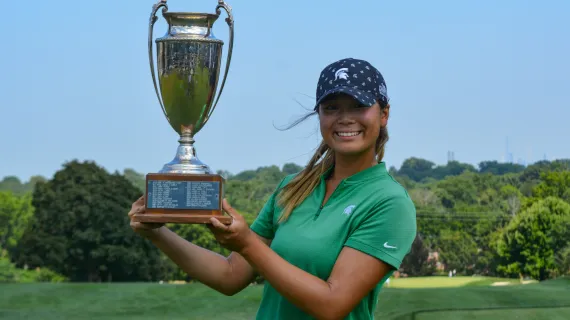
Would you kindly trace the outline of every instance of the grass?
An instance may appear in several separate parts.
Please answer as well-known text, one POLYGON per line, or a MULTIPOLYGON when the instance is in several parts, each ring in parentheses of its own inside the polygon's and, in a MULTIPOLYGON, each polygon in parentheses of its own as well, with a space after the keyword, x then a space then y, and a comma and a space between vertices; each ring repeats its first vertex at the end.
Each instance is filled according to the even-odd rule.
MULTIPOLYGON (((570 279, 560 279, 545 282, 522 285, 500 286, 481 285, 482 281, 478 285, 457 281, 464 286, 441 288, 433 288, 401 289, 393 288, 383 291, 379 298, 378 314, 381 319, 411 319, 411 315, 416 314, 415 319, 421 319, 428 316, 427 311, 453 312, 469 309, 507 308, 514 309, 535 307, 535 308, 555 306, 563 306, 570 307, 570 279)), ((555 311, 570 320, 570 313, 568 309, 559 309, 555 311)), ((486 319, 502 319, 503 311, 493 310, 497 315, 490 317, 482 317, 486 319)), ((521 312, 531 312, 528 310, 521 310, 521 312)), ((429 282, 434 279, 425 279, 429 282)))
MULTIPOLYGON (((200 284, 176 285, 142 283, 138 284, 0 284, 0 319, 19 319, 24 318, 49 320, 54 319, 180 319, 253 319, 260 301, 262 286, 251 286, 234 297, 226 297, 200 284)), ((549 281, 538 284, 493 287, 481 283, 497 280, 481 278, 471 282, 458 277, 454 288, 447 280, 429 278, 422 278, 428 288, 384 288, 380 295, 378 308, 376 313, 377 319, 408 320, 412 319, 425 320, 438 318, 445 319, 515 319, 516 315, 520 319, 570 319, 570 279, 549 281), (509 310, 476 310, 493 307, 510 308, 509 310), (540 307, 564 305, 568 308, 549 309, 540 307), (440 287, 432 287, 439 282, 440 287)), ((410 278, 405 281, 393 281, 393 285, 399 284, 411 286, 413 281, 417 287, 423 280, 410 278)))
POLYGON ((262 287, 250 287, 243 291, 240 295, 232 297, 226 297, 200 284, 182 285, 166 285, 143 283, 137 284, 14 284, 2 285, 0 289, 0 319, 28 318, 33 319, 175 319, 251 319, 255 313, 260 300, 262 287))
POLYGON ((522 319, 527 320, 540 320, 544 319, 553 320, 567 320, 570 313, 570 308, 528 308, 524 309, 512 309, 490 310, 476 310, 454 311, 444 311, 421 314, 414 319, 420 320, 456 320, 487 319, 518 320, 522 319))

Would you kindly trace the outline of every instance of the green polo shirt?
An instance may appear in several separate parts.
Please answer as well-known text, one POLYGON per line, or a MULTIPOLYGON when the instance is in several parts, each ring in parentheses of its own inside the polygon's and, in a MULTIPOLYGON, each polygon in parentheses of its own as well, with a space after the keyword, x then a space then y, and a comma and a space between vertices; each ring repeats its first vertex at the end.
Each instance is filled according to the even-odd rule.
MULTIPOLYGON (((344 246, 351 247, 382 260, 393 267, 392 271, 356 306, 346 319, 357 320, 373 319, 379 293, 385 280, 399 267, 404 257, 409 251, 416 234, 416 214, 415 207, 406 190, 388 173, 384 161, 343 180, 323 207, 321 207, 325 194, 325 178, 330 172, 323 174, 320 183, 305 201, 294 210, 286 222, 278 223, 282 209, 277 204, 277 192, 295 176, 290 175, 283 179, 275 191, 268 200, 251 226, 252 230, 261 236, 272 240, 271 248, 285 260, 307 272, 324 280, 328 278, 340 253, 344 246)), ((287 300, 266 281, 260 306, 257 315, 257 319, 266 320, 313 319, 287 300)))

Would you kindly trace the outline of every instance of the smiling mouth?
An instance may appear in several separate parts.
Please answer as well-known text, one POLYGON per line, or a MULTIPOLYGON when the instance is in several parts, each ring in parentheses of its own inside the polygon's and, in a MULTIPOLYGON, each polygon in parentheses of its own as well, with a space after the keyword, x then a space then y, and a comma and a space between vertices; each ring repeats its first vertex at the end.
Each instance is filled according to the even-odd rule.
POLYGON ((341 132, 337 131, 336 130, 335 135, 342 137, 352 137, 360 135, 362 132, 363 131, 359 131, 341 132))

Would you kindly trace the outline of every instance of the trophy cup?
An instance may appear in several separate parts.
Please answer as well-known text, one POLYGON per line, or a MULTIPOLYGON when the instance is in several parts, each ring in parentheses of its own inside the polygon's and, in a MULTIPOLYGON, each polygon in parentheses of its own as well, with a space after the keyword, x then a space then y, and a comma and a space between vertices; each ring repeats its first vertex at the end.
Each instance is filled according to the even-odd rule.
POLYGON ((231 9, 223 0, 219 0, 216 9, 216 14, 185 12, 168 12, 167 0, 161 0, 153 6, 149 24, 148 50, 152 78, 157 97, 167 120, 180 137, 176 154, 173 160, 165 165, 158 173, 150 173, 146 175, 145 214, 134 214, 133 220, 141 222, 207 224, 212 216, 225 224, 230 224, 232 218, 223 214, 222 201, 224 194, 224 179, 221 175, 213 173, 209 166, 199 160, 194 145, 194 137, 208 121, 222 93, 230 65, 233 46, 234 23, 231 9), (226 21, 230 29, 229 42, 225 72, 217 98, 214 99, 218 84, 222 52, 224 42, 214 37, 212 27, 220 15, 222 8, 227 12, 226 21), (157 19, 156 13, 161 8, 164 17, 168 24, 168 30, 164 36, 156 39, 158 86, 156 79, 153 60, 153 28, 157 19))

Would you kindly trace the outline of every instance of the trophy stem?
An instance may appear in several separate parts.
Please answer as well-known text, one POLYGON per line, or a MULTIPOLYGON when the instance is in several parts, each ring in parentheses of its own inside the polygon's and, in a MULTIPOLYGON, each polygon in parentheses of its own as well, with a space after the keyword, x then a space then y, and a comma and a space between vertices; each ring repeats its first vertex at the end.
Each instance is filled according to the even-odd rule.
POLYGON ((201 162, 198 158, 196 150, 194 146, 195 140, 191 132, 183 130, 178 140, 179 144, 175 158, 170 162, 164 165, 160 173, 194 174, 211 174, 211 170, 208 165, 201 162))
POLYGON ((179 140, 178 141, 180 145, 179 148, 182 147, 182 146, 191 148, 191 153, 192 151, 193 155, 196 155, 196 152, 194 146, 195 140, 190 132, 183 132, 180 136, 179 140))

